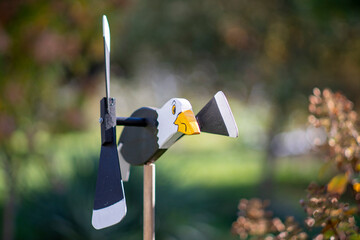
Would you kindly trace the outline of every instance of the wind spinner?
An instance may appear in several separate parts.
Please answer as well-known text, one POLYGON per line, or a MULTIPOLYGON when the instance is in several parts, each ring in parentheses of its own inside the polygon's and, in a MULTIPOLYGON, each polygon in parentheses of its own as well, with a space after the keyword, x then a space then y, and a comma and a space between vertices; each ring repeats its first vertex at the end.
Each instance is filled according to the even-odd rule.
MULTIPOLYGON (((193 135, 205 132, 237 138, 238 134, 238 129, 229 105, 225 95, 220 91, 202 108, 195 117, 190 102, 182 98, 173 98, 168 101, 160 108, 143 107, 136 110, 129 118, 116 117, 115 99, 110 97, 110 33, 107 18, 103 15, 103 29, 105 64, 106 96, 100 102, 101 148, 92 219, 92 224, 95 229, 101 229, 115 224, 121 221, 126 214, 127 209, 122 180, 127 181, 129 177, 130 165, 147 167, 149 163, 153 163, 163 155, 165 151, 184 135, 193 135), (125 125, 118 143, 116 144, 116 125, 125 125)), ((154 188, 149 190, 154 194, 154 188)), ((144 197, 144 206, 146 201, 144 197)))

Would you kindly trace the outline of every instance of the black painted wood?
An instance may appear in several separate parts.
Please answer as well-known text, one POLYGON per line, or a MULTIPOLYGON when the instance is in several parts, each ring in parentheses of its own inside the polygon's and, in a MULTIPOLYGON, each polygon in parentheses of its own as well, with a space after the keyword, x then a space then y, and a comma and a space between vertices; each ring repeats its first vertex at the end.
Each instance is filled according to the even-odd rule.
POLYGON ((121 185, 122 181, 119 163, 119 159, 116 142, 116 119, 115 98, 109 98, 110 105, 108 109, 107 104, 107 98, 103 98, 100 102, 101 122, 101 133, 102 143, 99 164, 96 186, 94 204, 94 210, 104 208, 118 202, 124 198, 123 190, 121 185))
POLYGON ((116 110, 115 108, 116 102, 114 98, 110 98, 109 101, 110 105, 108 108, 108 100, 107 98, 103 98, 100 102, 100 116, 101 130, 101 134, 102 144, 111 143, 116 141, 116 133, 114 136, 113 129, 115 126, 116 128, 116 110))
POLYGON ((147 126, 147 120, 145 118, 127 117, 117 117, 116 120, 116 124, 119 126, 134 126, 143 127, 147 126))
POLYGON ((202 132, 204 132, 229 136, 225 123, 222 116, 221 115, 219 108, 216 102, 215 97, 213 97, 200 111, 196 116, 197 121, 199 125, 201 133, 202 132))
POLYGON ((121 153, 125 161, 132 165, 142 165, 148 162, 152 162, 158 159, 167 149, 159 149, 157 133, 158 133, 157 124, 158 126, 157 118, 158 116, 156 110, 148 107, 144 107, 135 111, 131 116, 131 118, 144 118, 148 121, 146 127, 142 127, 126 126, 123 131, 120 137, 119 142, 122 146, 120 153, 121 153))
POLYGON ((98 171, 95 194, 94 203, 94 210, 96 210, 104 208, 114 204, 120 201, 124 198, 124 195, 121 183, 121 175, 118 155, 116 143, 112 143, 107 145, 102 145, 101 150, 98 171))

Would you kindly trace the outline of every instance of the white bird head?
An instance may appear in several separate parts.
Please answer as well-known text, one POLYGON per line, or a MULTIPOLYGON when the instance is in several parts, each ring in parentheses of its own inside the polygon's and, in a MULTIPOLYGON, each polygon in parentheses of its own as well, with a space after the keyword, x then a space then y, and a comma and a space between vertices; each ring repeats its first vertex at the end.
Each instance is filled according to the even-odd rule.
POLYGON ((189 101, 185 99, 181 98, 172 98, 159 109, 157 109, 158 119, 158 143, 160 149, 167 149, 179 139, 183 134, 190 135, 196 134, 200 134, 200 129, 193 112, 192 107, 189 101))

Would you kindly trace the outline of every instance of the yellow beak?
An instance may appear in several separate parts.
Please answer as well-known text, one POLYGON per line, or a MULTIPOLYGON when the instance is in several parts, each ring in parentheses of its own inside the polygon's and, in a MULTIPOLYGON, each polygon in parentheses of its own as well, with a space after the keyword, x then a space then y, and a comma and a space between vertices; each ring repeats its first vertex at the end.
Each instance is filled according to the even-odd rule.
POLYGON ((178 131, 187 135, 200 134, 200 129, 193 112, 191 110, 187 110, 185 111, 180 113, 174 123, 174 124, 178 125, 178 131))

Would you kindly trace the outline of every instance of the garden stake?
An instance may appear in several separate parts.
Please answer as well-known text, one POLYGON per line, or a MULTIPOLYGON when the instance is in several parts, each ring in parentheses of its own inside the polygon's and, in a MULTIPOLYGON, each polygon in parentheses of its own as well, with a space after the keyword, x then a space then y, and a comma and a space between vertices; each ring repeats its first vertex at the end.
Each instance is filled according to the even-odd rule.
POLYGON ((144 196, 143 203, 143 239, 146 240, 154 240, 155 238, 155 166, 154 162, 149 164, 145 164, 144 167, 144 175, 143 198, 144 196))

